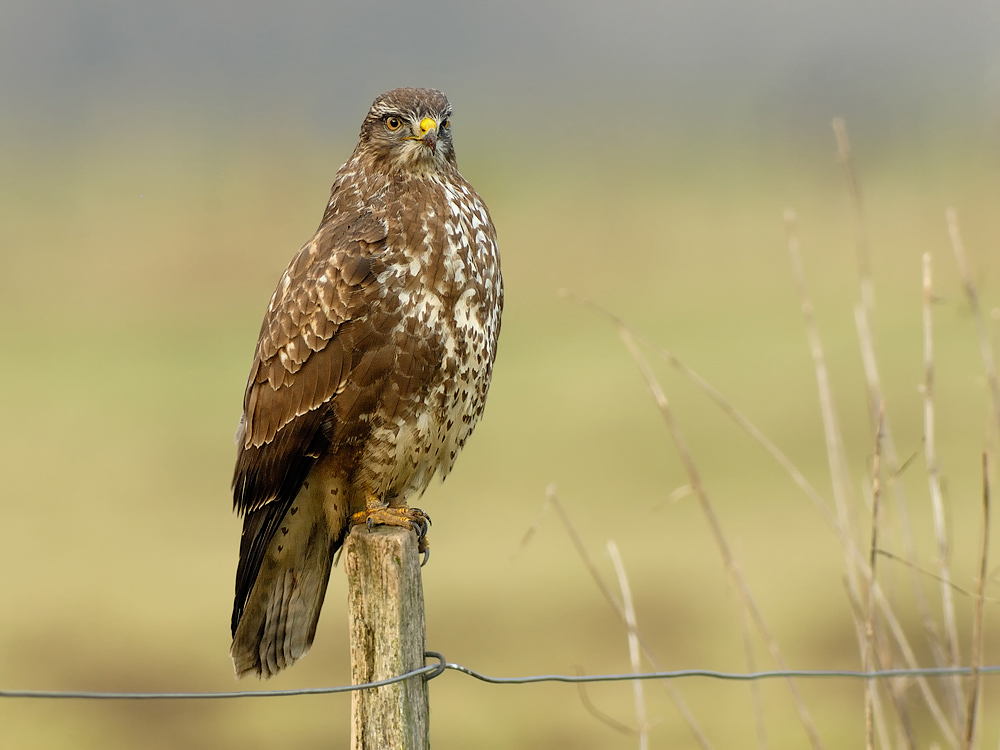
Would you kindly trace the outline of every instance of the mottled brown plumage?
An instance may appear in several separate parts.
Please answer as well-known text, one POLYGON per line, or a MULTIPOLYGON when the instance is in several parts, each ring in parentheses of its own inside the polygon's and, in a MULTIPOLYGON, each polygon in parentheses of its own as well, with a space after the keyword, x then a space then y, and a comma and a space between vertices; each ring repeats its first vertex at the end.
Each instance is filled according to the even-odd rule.
POLYGON ((450 105, 442 93, 429 89, 396 89, 377 98, 363 124, 356 151, 338 172, 320 228, 286 268, 265 314, 246 390, 233 485, 235 507, 244 517, 232 623, 232 654, 237 674, 272 675, 304 654, 312 642, 333 559, 353 522, 370 517, 379 522, 422 525, 423 515, 406 507, 406 499, 423 491, 437 471, 444 478, 483 411, 496 350, 503 296, 495 231, 484 203, 457 170, 450 128, 450 105))

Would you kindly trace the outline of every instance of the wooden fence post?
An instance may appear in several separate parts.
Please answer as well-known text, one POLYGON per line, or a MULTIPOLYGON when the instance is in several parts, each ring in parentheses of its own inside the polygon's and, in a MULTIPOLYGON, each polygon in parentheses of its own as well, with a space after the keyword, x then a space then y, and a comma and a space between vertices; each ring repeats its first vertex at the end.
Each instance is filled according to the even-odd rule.
MULTIPOLYGON (((413 532, 398 527, 378 526, 369 531, 365 526, 355 526, 350 533, 345 550, 345 565, 348 582, 349 625, 351 644, 352 683, 357 684, 390 678, 424 666, 425 634, 424 604, 420 571, 420 557, 413 532)), ((351 750, 429 750, 429 708, 427 684, 423 674, 392 685, 352 692, 351 750)))

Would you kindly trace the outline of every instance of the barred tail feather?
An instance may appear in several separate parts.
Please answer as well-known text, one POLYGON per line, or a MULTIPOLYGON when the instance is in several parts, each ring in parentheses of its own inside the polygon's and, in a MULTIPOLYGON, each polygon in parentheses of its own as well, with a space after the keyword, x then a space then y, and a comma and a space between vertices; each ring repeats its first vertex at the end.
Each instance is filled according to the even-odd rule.
POLYGON ((245 519, 244 532, 271 533, 270 540, 257 538, 241 546, 241 568, 244 591, 249 588, 241 605, 241 575, 237 579, 237 597, 234 609, 232 656, 237 677, 252 673, 266 679, 292 664, 308 651, 313 641, 330 574, 335 546, 321 505, 306 492, 302 492, 287 506, 278 524, 252 516, 270 511, 273 519, 281 509, 278 504, 271 508, 267 506, 251 513, 245 519), (244 562, 252 557, 258 558, 258 571, 248 570, 244 562), (249 555, 253 548, 267 545, 263 555, 249 555))

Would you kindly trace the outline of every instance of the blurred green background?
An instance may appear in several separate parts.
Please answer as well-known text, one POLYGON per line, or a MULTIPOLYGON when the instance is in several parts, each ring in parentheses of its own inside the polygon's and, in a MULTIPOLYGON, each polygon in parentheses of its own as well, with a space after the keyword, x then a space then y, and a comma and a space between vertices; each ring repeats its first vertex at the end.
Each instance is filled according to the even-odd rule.
MULTIPOLYGON (((0 689, 233 690, 228 627, 240 524, 231 511, 232 441, 261 314, 282 269, 318 223, 334 175, 375 95, 397 85, 438 86, 452 98, 459 165, 489 204, 500 235, 508 300, 488 412, 446 484, 433 484, 420 504, 433 516, 434 559, 424 571, 429 648, 490 675, 630 670, 626 637, 551 512, 525 549, 519 542, 538 517, 551 482, 608 580, 607 539, 616 540, 631 578, 640 630, 663 668, 746 669, 736 598, 694 498, 669 499, 687 480, 640 374, 608 321, 558 292, 565 288, 601 303, 699 371, 772 438, 831 500, 815 380, 787 252, 781 211, 794 207, 859 503, 863 503, 873 444, 853 312, 858 293, 851 206, 829 123, 836 114, 848 118, 864 195, 876 293, 874 332, 891 426, 902 458, 920 453, 901 478, 910 501, 920 566, 935 567, 923 453, 920 255, 934 253, 938 439, 959 585, 974 587, 980 523, 980 452, 996 443, 974 324, 961 292, 944 220, 945 206, 956 207, 996 348, 1000 253, 1000 12, 989 3, 682 2, 338 3, 39 3, 6 0, 0 14, 0 689)), ((712 501, 788 664, 800 668, 857 668, 860 664, 843 579, 843 554, 831 531, 779 467, 686 381, 657 366, 712 501)), ((7 748, 182 748, 347 747, 350 700, 331 697, 147 703, 0 700, 0 746, 7 748)), ((628 748, 638 742, 594 718, 572 685, 489 686, 450 672, 431 685, 432 741, 436 748, 628 748)), ((755 742, 754 711, 747 685, 693 680, 676 684, 715 747, 746 747, 755 742)), ((266 687, 322 686, 349 682, 344 575, 336 570, 312 654, 266 687)), ((864 734, 863 685, 825 681, 800 685, 828 747, 860 747, 864 734)), ((769 741, 775 748, 807 745, 784 684, 760 684, 769 741)), ((661 686, 646 684, 653 747, 695 746, 661 686)), ((589 700, 623 724, 635 725, 631 687, 614 683, 588 689, 589 700)), ((884 562, 883 571, 911 636, 921 641, 919 621, 898 566, 884 562)), ((984 745, 1000 734, 998 682, 985 681, 984 745)), ((938 738, 915 691, 909 690, 921 747, 938 738)), ((958 597, 966 660, 972 605, 958 597)), ((889 508, 884 546, 902 553, 889 508)), ((1000 660, 1000 640, 987 629, 986 661, 1000 660)), ((758 667, 772 666, 757 640, 758 667)))

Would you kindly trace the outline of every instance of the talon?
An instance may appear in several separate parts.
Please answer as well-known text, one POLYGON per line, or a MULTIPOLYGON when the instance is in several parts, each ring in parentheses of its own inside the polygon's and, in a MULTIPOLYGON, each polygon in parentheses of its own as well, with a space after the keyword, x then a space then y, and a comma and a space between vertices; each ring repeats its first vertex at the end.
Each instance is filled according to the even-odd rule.
POLYGON ((426 536, 428 529, 428 524, 419 518, 412 521, 413 529, 417 537, 418 541, 422 540, 426 536))
POLYGON ((365 525, 370 532, 376 525, 385 525, 406 528, 413 532, 418 543, 418 551, 424 553, 427 546, 426 537, 431 523, 429 517, 420 509, 403 506, 399 507, 384 506, 375 508, 371 507, 363 511, 351 515, 351 525, 365 525))
POLYGON ((430 554, 429 547, 425 547, 423 551, 423 559, 421 563, 421 568, 425 566, 429 560, 430 554))

